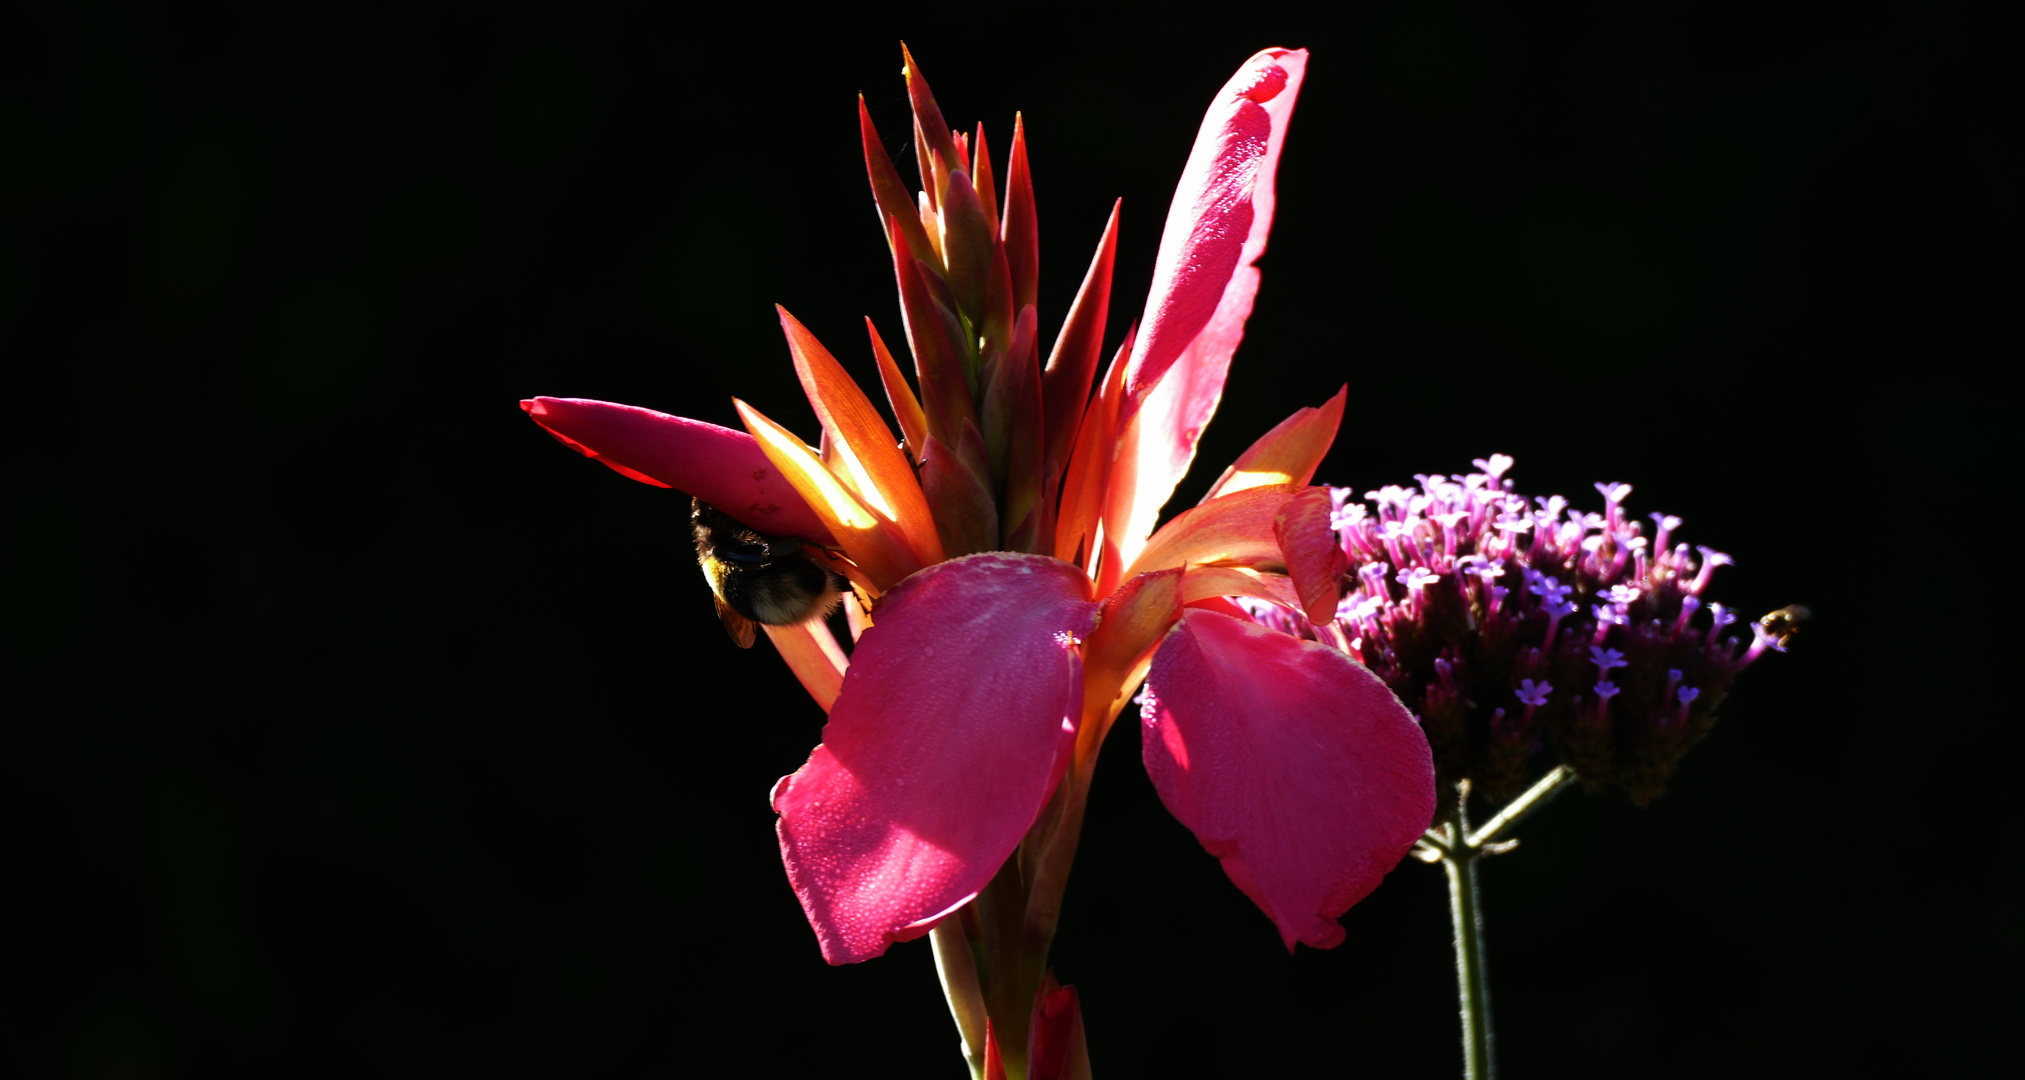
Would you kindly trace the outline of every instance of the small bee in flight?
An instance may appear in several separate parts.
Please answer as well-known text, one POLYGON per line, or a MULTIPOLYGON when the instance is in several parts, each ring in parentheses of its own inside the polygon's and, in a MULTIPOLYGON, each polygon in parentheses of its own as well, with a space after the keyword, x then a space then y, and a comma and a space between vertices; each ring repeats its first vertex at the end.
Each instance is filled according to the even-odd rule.
POLYGON ((1800 631, 1799 624, 1811 616, 1811 611, 1807 607, 1795 604, 1780 608, 1761 617, 1759 622, 1774 639, 1779 650, 1784 651, 1790 642, 1800 631))
POLYGON ((827 617, 838 605, 846 584, 841 576, 817 563, 802 547, 802 541, 759 533, 698 498, 692 503, 692 522, 699 563, 714 595, 717 614, 733 641, 743 649, 753 646, 756 624, 787 626, 827 617))

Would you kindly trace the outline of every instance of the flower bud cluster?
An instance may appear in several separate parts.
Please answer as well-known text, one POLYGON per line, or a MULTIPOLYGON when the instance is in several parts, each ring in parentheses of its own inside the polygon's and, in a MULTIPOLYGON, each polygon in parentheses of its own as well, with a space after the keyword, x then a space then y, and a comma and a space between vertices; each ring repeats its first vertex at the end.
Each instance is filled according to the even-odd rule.
POLYGON ((1380 676, 1421 720, 1443 783, 1469 778, 1490 798, 1510 797, 1525 786, 1530 758, 1549 744, 1589 787, 1618 786, 1641 804, 1660 793, 1683 753, 1712 726, 1715 712, 1736 674, 1781 641, 1754 622, 1755 642, 1740 650, 1735 613, 1702 598, 1715 569, 1732 561, 1720 551, 1674 542, 1680 519, 1657 513, 1636 521, 1623 510, 1629 484, 1598 484, 1602 513, 1578 509, 1560 496, 1526 498, 1504 476, 1513 459, 1494 454, 1466 476, 1417 475, 1418 487, 1386 486, 1357 500, 1349 489, 1334 489, 1334 525, 1349 566, 1337 619, 1325 627, 1265 605, 1246 604, 1261 621, 1341 648, 1380 676))

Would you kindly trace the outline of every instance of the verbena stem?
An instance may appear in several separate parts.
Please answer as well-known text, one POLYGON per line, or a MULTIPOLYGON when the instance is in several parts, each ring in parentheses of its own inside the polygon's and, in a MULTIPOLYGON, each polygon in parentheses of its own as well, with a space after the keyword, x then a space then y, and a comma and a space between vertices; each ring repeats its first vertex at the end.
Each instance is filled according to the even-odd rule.
POLYGON ((1488 979, 1485 964, 1482 911, 1477 879, 1477 863, 1483 857, 1515 848, 1517 840, 1497 841, 1499 834, 1559 792, 1575 775, 1565 766, 1558 766, 1479 828, 1472 831, 1467 810, 1471 789, 1468 779, 1457 783, 1455 801, 1445 822, 1428 830, 1413 853, 1425 862, 1441 862, 1448 878, 1455 947, 1465 1080, 1493 1080, 1496 1074, 1488 979))
POLYGON ((1478 853, 1470 852, 1462 856, 1445 858, 1443 863, 1449 883, 1452 921, 1454 928, 1459 1002, 1463 1035, 1464 1073, 1468 1080, 1489 1080, 1495 1076, 1487 978, 1484 968, 1482 925, 1476 871, 1478 853))

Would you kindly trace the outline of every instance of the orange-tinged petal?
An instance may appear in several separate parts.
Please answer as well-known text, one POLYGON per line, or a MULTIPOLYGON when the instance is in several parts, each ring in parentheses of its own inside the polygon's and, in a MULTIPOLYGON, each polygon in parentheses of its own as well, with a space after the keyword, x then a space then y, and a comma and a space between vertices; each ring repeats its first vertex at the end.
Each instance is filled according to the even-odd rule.
POLYGON ((829 711, 840 690, 848 661, 834 635, 826 624, 818 620, 790 626, 761 625, 798 679, 825 712, 829 711))
POLYGON ((1041 491, 1042 413, 1040 372, 1037 365, 1036 318, 1033 307, 1022 309, 1007 354, 1000 358, 986 391, 983 410, 984 432, 1002 508, 1001 519, 1007 549, 1026 551, 1038 546, 1039 506, 1041 491))
POLYGON ((931 203, 927 190, 917 191, 917 220, 934 253, 932 257, 920 256, 921 265, 933 267, 933 273, 939 277, 943 273, 944 257, 942 245, 942 234, 939 215, 931 203))
POLYGON ((821 463, 816 453, 785 429, 736 398, 734 405, 763 452, 821 519, 876 593, 885 591, 922 565, 898 527, 875 514, 821 463))
POLYGON ((931 436, 924 448, 920 476, 924 492, 934 509, 935 524, 946 556, 950 558, 992 550, 997 547, 1000 528, 996 505, 985 478, 947 445, 931 436))
POLYGON ((1004 210, 1000 220, 1000 234, 1005 244, 1013 289, 1013 301, 1016 307, 1038 305, 1038 280, 1037 219, 1024 133, 1022 116, 1016 112, 1014 134, 1008 163, 1004 210))
POLYGON ((983 1080, 1007 1080, 1002 1058, 1002 1053, 998 1045, 996 1035, 991 1021, 987 1017, 986 1026, 983 1072, 983 1080))
POLYGON ((903 58, 907 88, 914 115, 917 138, 917 154, 922 165, 921 176, 925 188, 933 188, 930 197, 939 209, 941 190, 931 180, 933 159, 938 156, 950 168, 961 169, 966 161, 958 151, 949 125, 943 117, 923 73, 903 42, 903 58))
MULTIPOLYGON (((1097 248, 1043 373, 1047 451, 1043 462, 1049 476, 1058 475, 1067 463, 1076 441, 1097 370, 1107 318, 1122 199, 1115 202, 1097 248)), ((1008 243, 1008 258, 1014 251, 1008 243)))
POLYGON ((1132 578, 1103 601, 1097 625, 1084 645, 1084 705, 1076 758, 1079 764, 1094 754, 1132 691, 1143 678, 1156 647, 1182 610, 1183 568, 1177 567, 1132 578))
POLYGON ((932 286, 926 263, 908 255, 897 219, 889 223, 889 233, 895 257, 894 268, 906 336, 913 356, 928 434, 953 447, 960 439, 963 420, 975 418, 964 347, 959 337, 951 332, 952 313, 944 311, 941 291, 932 286))
POLYGON ((911 455, 918 464, 921 459, 928 435, 926 419, 920 404, 869 316, 864 320, 884 388, 911 455))
POLYGON ((1285 575, 1241 567, 1221 566, 1189 566, 1181 585, 1181 600, 1184 605, 1198 605, 1218 597, 1243 596, 1277 603, 1291 610, 1301 610, 1301 601, 1291 579, 1285 575))
POLYGON ((1290 483, 1300 485, 1308 484, 1337 434, 1347 399, 1346 383, 1336 395, 1319 407, 1304 407, 1276 426, 1244 452, 1213 485, 1202 501, 1254 487, 1290 483))
POLYGON ((873 625, 873 619, 859 600, 856 592, 850 592, 845 596, 843 605, 852 640, 857 641, 862 635, 864 631, 873 625))
POLYGON ((1105 502, 1105 494, 1115 449, 1114 424, 1122 392, 1126 356, 1130 354, 1136 330, 1129 328, 1098 394, 1084 413, 1062 485, 1055 539, 1055 556, 1093 569, 1097 562, 1097 529, 1105 502))
POLYGON ((961 311, 981 331, 990 320, 985 303, 996 237, 983 206, 967 175, 961 172, 950 174, 945 195, 940 205, 941 245, 947 270, 947 281, 961 311))
POLYGON ((984 299, 985 306, 981 324, 978 328, 983 341, 983 351, 988 354, 1004 350, 1014 327, 1013 321, 1016 317, 1009 270, 1003 240, 994 233, 991 237, 991 258, 984 299))
POLYGON ((859 96, 861 141, 870 183, 882 225, 889 220, 897 220, 911 257, 926 259, 938 258, 922 226, 913 199, 906 195, 905 187, 886 152, 882 141, 871 120, 862 95, 859 96))
POLYGON ((1190 508, 1163 526, 1126 573, 1126 577, 1174 566, 1212 564, 1244 566, 1259 570, 1284 571, 1286 566, 1275 528, 1276 517, 1299 490, 1288 484, 1247 490, 1190 508))
POLYGON ((971 173, 973 184, 992 231, 997 234, 999 227, 996 193, 984 128, 981 122, 976 125, 976 135, 972 157, 971 173))
POLYGON ((941 561, 944 554, 916 476, 871 401, 816 338, 785 309, 776 306, 801 383, 854 488, 868 507, 898 527, 922 565, 941 561))
POLYGON ((1290 577, 1301 599, 1300 608, 1312 623, 1325 624, 1333 621, 1341 593, 1342 578, 1348 565, 1331 524, 1332 501, 1327 487, 1302 487, 1277 513, 1273 527, 1290 577))

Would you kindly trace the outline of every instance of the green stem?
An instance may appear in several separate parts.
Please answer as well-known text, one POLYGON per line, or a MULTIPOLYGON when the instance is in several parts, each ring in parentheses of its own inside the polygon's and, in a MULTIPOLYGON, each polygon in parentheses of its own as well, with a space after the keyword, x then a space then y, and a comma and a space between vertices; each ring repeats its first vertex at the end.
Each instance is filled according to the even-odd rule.
POLYGON ((1498 835, 1563 790, 1575 775, 1566 765, 1556 767, 1482 826, 1472 831, 1467 808, 1472 786, 1467 779, 1457 782, 1454 803, 1447 821, 1428 831, 1413 853, 1425 862, 1441 861, 1449 883, 1466 1080, 1493 1080, 1496 1074, 1481 901, 1476 870, 1481 858, 1513 849, 1517 840, 1497 841, 1498 835))
POLYGON ((932 933, 938 973, 963 1039, 964 1050, 974 1078, 982 1076, 987 1018, 1008 1080, 1025 1080, 1030 1020, 1036 995, 1047 975, 1047 959, 1079 837, 1096 759, 1095 739, 1064 779, 1021 845, 974 901, 939 924, 932 933))
POLYGON ((963 929, 961 915, 950 915, 931 931, 931 942, 939 980, 959 1030, 962 1050, 974 1080, 981 1080, 984 1066, 986 1010, 979 981, 975 955, 970 942, 963 929))
POLYGON ((1489 821, 1467 837, 1468 846, 1481 849, 1496 840, 1497 835, 1549 801, 1575 779, 1575 772, 1566 765, 1559 765, 1507 805, 1489 821))
POLYGON ((1483 856, 1472 840, 1468 817, 1469 782, 1465 780, 1457 785, 1457 796, 1450 821, 1444 826, 1440 856, 1449 884, 1466 1080, 1493 1080, 1495 1074, 1487 976, 1484 965, 1483 924, 1477 877, 1477 861, 1483 856))
POLYGON ((1476 871, 1479 854, 1468 852, 1457 857, 1445 857, 1442 861, 1449 881, 1452 920, 1454 928, 1458 989, 1463 1036, 1464 1074, 1467 1080, 1492 1080, 1495 1076, 1487 976, 1484 969, 1483 930, 1476 871))
POLYGON ((1007 1080, 1024 1080, 1032 1004, 1046 970, 1047 942, 1033 940, 1026 932, 1027 889, 1016 853, 973 903, 979 927, 978 950, 982 1000, 988 1014, 1007 1080))

